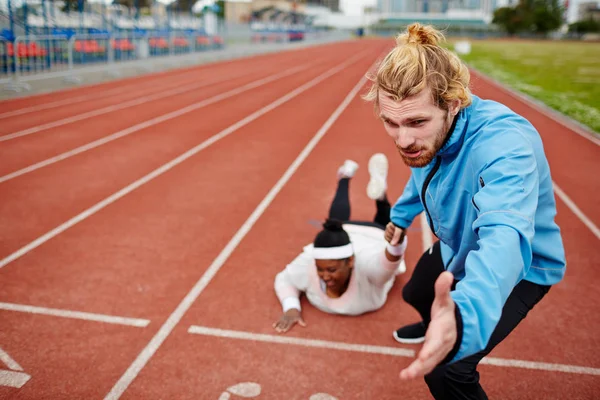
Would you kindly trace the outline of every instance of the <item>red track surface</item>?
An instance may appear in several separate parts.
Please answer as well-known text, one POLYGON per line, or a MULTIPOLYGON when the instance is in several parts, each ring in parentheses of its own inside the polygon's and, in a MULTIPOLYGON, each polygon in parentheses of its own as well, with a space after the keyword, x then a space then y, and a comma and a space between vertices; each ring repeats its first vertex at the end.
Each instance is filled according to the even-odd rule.
MULTIPOLYGON (((399 278, 384 309, 354 318, 323 314, 304 302, 306 328, 297 327, 285 335, 277 335, 270 326, 281 314, 273 289, 273 277, 315 236, 317 222, 325 216, 335 189, 335 170, 348 157, 362 165, 351 184, 352 218, 371 219, 376 209, 366 196, 367 162, 372 152, 385 152, 390 160, 390 199, 398 197, 410 172, 400 162, 369 105, 356 96, 255 220, 254 224, 243 225, 390 42, 365 40, 255 57, 0 103, 0 137, 29 130, 28 134, 0 141, 0 259, 0 342, 0 361, 5 353, 23 369, 0 364, 0 398, 20 399, 103 398, 141 398, 218 399, 229 386, 246 381, 261 385, 260 399, 308 399, 315 393, 327 393, 340 399, 428 399, 424 381, 400 382, 396 374, 412 359, 392 353, 399 349, 418 350, 418 346, 399 346, 390 335, 395 328, 416 318, 416 313, 402 302, 400 290, 422 250, 420 226, 417 220, 409 236, 408 273, 399 278), (264 114, 240 124, 196 154, 131 190, 130 184, 343 62, 346 67, 264 114), (69 152, 88 143, 298 66, 304 69, 173 118, 139 127, 127 135, 75 154, 69 152), (5 374, 30 377, 20 388, 1 386, 5 374), (65 157, 8 179, 2 177, 61 154, 65 157), (105 320, 84 320, 78 315, 46 315, 64 310, 89 313, 105 320), (340 349, 343 344, 381 346, 382 355, 365 348, 340 349), (91 208, 124 188, 130 188, 99 209, 91 208), (115 108, 95 117, 80 115, 111 106, 115 108), (279 338, 299 338, 299 343, 273 343, 279 338), (109 316, 136 319, 110 323, 109 316), (313 339, 328 341, 323 347, 314 347, 313 339), (169 97, 160 96, 172 90, 182 91, 169 97), (138 98, 143 104, 124 106, 138 98), (24 305, 44 308, 27 311, 24 305)), ((506 366, 481 365, 482 383, 492 399, 593 399, 600 390, 600 318, 597 313, 598 239, 561 199, 557 199, 569 266, 566 277, 490 357, 506 366), (531 362, 526 369, 517 360, 531 362), (561 364, 563 371, 549 371, 561 364)), ((475 94, 499 100, 528 117, 542 133, 555 182, 596 226, 600 223, 599 180, 594 177, 600 155, 600 147, 483 79, 472 77, 475 94)))

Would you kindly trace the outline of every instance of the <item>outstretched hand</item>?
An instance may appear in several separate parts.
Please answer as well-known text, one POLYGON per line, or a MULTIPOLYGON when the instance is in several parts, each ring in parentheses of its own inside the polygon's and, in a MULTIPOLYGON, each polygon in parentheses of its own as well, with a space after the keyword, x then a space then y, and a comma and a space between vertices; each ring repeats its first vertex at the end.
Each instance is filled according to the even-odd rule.
POLYGON ((273 328, 279 333, 284 333, 291 329, 296 323, 297 323, 305 328, 306 324, 301 316, 301 312, 297 309, 292 308, 285 313, 283 315, 280 319, 273 324, 273 328))
POLYGON ((402 242, 405 234, 405 230, 396 226, 391 222, 389 222, 386 227, 384 235, 385 240, 393 246, 397 245, 402 242))
POLYGON ((451 272, 445 271, 437 279, 435 285, 435 297, 432 305, 431 314, 431 319, 425 336, 425 340, 416 360, 400 372, 400 379, 412 379, 417 377, 421 377, 429 373, 448 355, 456 343, 457 337, 457 324, 455 314, 455 304, 450 295, 450 291, 454 278, 451 272))

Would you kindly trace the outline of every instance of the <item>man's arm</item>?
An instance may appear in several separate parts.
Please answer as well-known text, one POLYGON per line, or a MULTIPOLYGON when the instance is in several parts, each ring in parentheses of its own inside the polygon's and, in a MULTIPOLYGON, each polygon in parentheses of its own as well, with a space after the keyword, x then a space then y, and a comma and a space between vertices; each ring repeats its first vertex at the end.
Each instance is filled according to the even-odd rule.
POLYGON ((539 186, 536 160, 530 144, 516 133, 507 132, 502 138, 503 155, 477 164, 477 159, 485 160, 490 149, 478 149, 478 153, 474 155, 475 165, 483 165, 473 170, 482 172, 476 178, 480 183, 480 188, 473 199, 472 205, 477 211, 477 218, 471 227, 479 238, 478 242, 479 248, 469 253, 465 261, 465 278, 458 283, 454 291, 450 291, 453 275, 445 271, 436 281, 436 293, 432 311, 432 319, 426 334, 425 342, 416 360, 400 374, 403 379, 426 375, 437 365, 456 361, 477 353, 485 348, 499 320, 506 300, 517 283, 526 275, 532 260, 532 241, 534 233, 534 220, 537 206, 539 186))
POLYGON ((404 229, 408 228, 412 223, 415 217, 423 211, 424 209, 420 199, 419 190, 416 186, 412 173, 405 187, 403 193, 393 206, 390 215, 392 223, 398 227, 404 229))

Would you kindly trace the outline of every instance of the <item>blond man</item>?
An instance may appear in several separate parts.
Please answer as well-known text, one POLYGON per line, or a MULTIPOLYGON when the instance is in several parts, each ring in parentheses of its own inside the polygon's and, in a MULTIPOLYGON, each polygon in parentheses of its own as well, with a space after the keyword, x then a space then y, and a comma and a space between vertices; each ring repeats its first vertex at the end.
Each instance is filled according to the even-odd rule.
POLYGON ((382 61, 372 79, 372 88, 365 98, 374 103, 375 109, 404 163, 411 168, 411 176, 402 194, 390 211, 392 229, 387 230, 386 240, 393 245, 420 212, 425 212, 429 226, 439 240, 418 261, 409 280, 403 289, 403 298, 419 312, 422 320, 394 331, 394 339, 404 343, 424 343, 416 359, 400 373, 400 378, 407 379, 423 376, 435 399, 487 399, 479 380, 477 363, 502 341, 565 274, 566 263, 560 230, 555 221, 556 209, 550 171, 539 134, 527 120, 502 104, 477 97, 469 91, 469 71, 456 55, 439 45, 444 36, 432 27, 413 24, 397 38, 397 44, 382 61))

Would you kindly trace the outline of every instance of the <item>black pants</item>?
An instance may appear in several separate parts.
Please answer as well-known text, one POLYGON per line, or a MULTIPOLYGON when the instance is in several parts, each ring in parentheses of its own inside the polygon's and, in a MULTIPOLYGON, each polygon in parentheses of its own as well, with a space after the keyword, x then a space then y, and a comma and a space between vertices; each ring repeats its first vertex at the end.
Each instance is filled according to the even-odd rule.
MULTIPOLYGON (((439 366, 424 378, 434 399, 488 399, 480 384, 477 366, 481 359, 488 354, 525 318, 527 314, 544 296, 549 290, 551 286, 545 286, 522 280, 513 290, 506 301, 499 321, 492 335, 486 348, 482 351, 457 362, 447 365, 439 366)), ((410 279, 403 289, 403 299, 418 311, 426 326, 430 321, 430 313, 434 295, 434 284, 438 276, 445 270, 441 255, 440 245, 437 241, 431 249, 424 253, 418 262, 410 279)), ((452 291, 457 283, 455 280, 452 291)))
POLYGON ((386 225, 390 222, 390 210, 391 206, 386 196, 383 200, 376 200, 376 213, 372 222, 368 221, 350 221, 351 209, 349 199, 349 188, 350 178, 344 178, 339 180, 337 189, 329 211, 329 218, 357 225, 362 225, 375 226, 384 229, 386 225))

